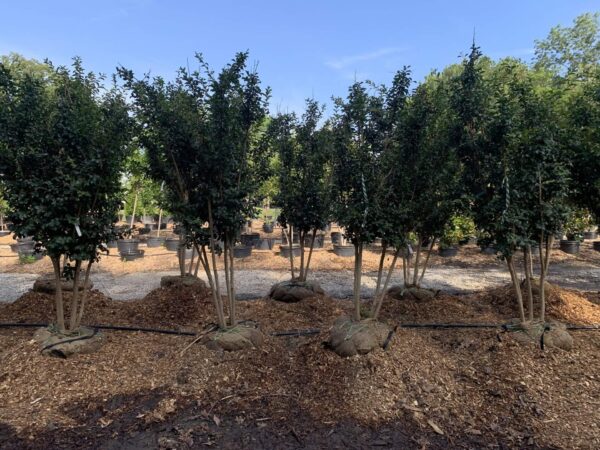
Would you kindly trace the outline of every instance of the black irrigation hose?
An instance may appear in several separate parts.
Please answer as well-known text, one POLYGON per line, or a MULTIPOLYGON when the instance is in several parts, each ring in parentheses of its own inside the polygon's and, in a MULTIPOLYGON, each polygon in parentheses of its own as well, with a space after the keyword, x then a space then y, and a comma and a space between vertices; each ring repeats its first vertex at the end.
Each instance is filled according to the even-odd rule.
POLYGON ((313 335, 318 334, 322 331, 319 329, 307 329, 305 330, 299 330, 277 331, 273 332, 272 331, 271 336, 281 337, 279 336, 298 336, 313 335))
POLYGON ((90 325, 89 327, 100 329, 119 331, 147 332, 154 333, 166 334, 171 335, 175 335, 196 336, 198 333, 188 331, 184 331, 164 329, 159 329, 139 327, 122 326, 106 325, 90 325))
POLYGON ((500 328, 504 325, 492 324, 481 324, 473 323, 475 324, 465 323, 400 323, 398 326, 401 328, 430 328, 434 329, 441 328, 495 328, 493 329, 500 328))
MULTIPOLYGON (((470 329, 503 329, 508 331, 509 327, 505 324, 490 324, 448 323, 405 323, 397 325, 398 328, 429 329, 457 329, 461 328, 470 329)), ((86 325, 91 328, 119 331, 146 332, 173 335, 197 336, 198 333, 187 331, 126 326, 106 325, 86 325)), ((276 331, 271 333, 272 336, 297 336, 318 334, 322 331, 319 329, 308 329, 306 330, 298 330, 276 331)), ((49 323, 0 323, 0 328, 30 328, 47 327, 49 323)), ((600 324, 587 326, 573 325, 567 325, 566 328, 570 330, 591 331, 600 331, 600 324)), ((393 329, 391 335, 397 330, 393 329)))

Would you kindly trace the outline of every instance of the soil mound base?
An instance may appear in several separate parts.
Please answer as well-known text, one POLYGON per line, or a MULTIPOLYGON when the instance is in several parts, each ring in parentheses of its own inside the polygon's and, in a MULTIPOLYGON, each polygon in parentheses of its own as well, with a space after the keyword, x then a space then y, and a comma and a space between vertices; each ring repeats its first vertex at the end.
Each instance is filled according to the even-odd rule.
POLYGON ((206 290, 206 285, 204 281, 197 277, 189 274, 182 277, 178 275, 174 276, 172 275, 162 276, 160 284, 161 288, 184 287, 193 287, 199 289, 206 290))
POLYGON ((416 287, 406 287, 398 285, 399 286, 393 286, 387 291, 387 295, 397 300, 409 299, 413 300, 422 301, 426 301, 434 299, 438 292, 427 289, 416 287))
POLYGON ((103 335, 96 330, 86 327, 81 327, 77 334, 69 335, 61 335, 47 328, 39 328, 34 335, 33 339, 41 345, 41 350, 44 355, 64 358, 76 354, 80 354, 91 353, 99 350, 103 343, 103 335))
MULTIPOLYGON (((44 275, 36 280, 32 288, 34 292, 37 292, 49 294, 55 294, 56 288, 55 279, 53 275, 44 275)), ((61 287, 63 292, 73 292, 74 283, 72 280, 62 280, 61 287)), ((80 278, 79 285, 79 291, 83 290, 84 280, 80 278)), ((93 283, 90 281, 88 281, 89 289, 93 289, 93 283)))
POLYGON ((269 297, 277 301, 280 301, 288 303, 294 303, 316 295, 324 295, 325 293, 318 283, 309 281, 304 282, 300 281, 286 281, 276 284, 270 289, 269 297))
POLYGON ((353 356, 357 354, 367 354, 379 347, 383 347, 389 333, 389 329, 385 324, 369 319, 358 322, 353 321, 347 317, 342 317, 337 320, 332 328, 328 344, 331 349, 339 355, 344 357, 353 356))

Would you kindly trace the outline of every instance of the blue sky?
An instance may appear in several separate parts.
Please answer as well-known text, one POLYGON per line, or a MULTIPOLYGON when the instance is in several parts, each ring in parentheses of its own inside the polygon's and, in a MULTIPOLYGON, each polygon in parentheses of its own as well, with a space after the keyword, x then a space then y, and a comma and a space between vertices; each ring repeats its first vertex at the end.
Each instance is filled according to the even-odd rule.
POLYGON ((475 29, 476 39, 484 53, 492 57, 515 56, 528 60, 533 56, 534 39, 544 38, 553 25, 569 25, 580 13, 600 10, 600 1, 579 0, 425 1, 381 1, 361 2, 349 0, 204 1, 115 0, 111 1, 5 1, 0 2, 3 23, 0 29, 0 55, 13 51, 38 59, 49 58, 56 64, 67 64, 74 55, 81 56, 87 69, 111 74, 119 63, 141 74, 147 71, 170 78, 177 67, 193 61, 195 51, 202 52, 213 68, 218 69, 230 59, 236 51, 249 49, 251 61, 256 62, 263 82, 272 87, 271 111, 302 110, 305 97, 313 97, 328 104, 332 95, 344 95, 350 82, 367 78, 380 83, 389 82, 395 70, 409 64, 417 80, 421 79, 431 70, 459 61, 459 56, 468 49, 475 29))

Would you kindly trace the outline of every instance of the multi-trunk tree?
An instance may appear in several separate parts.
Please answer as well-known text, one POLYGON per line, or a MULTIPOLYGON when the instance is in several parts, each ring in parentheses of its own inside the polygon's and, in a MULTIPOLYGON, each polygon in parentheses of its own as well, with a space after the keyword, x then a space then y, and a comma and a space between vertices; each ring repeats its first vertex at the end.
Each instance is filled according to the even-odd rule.
POLYGON ((554 93, 539 73, 532 72, 529 67, 516 60, 506 59, 489 69, 485 75, 478 64, 479 52, 473 51, 465 63, 458 82, 463 88, 456 100, 459 107, 458 119, 463 119, 460 140, 467 181, 471 191, 471 200, 476 225, 488 236, 483 245, 492 244, 506 262, 516 295, 520 321, 532 321, 536 315, 534 311, 532 249, 538 247, 540 265, 539 274, 539 307, 538 318, 543 322, 545 318, 545 284, 554 236, 561 228, 568 211, 566 207, 569 177, 564 148, 560 144, 558 122, 553 109, 554 93), (523 252, 524 286, 529 300, 526 314, 522 284, 515 258, 519 251, 523 252), (485 115, 462 115, 463 111, 486 111, 485 115), (474 92, 486 92, 486 98, 474 96, 474 92), (463 120, 468 117, 482 120, 463 120))
POLYGON ((344 228, 345 237, 351 241, 354 247, 354 280, 353 291, 354 311, 353 318, 357 321, 361 320, 361 293, 362 259, 364 246, 378 237, 378 222, 382 216, 378 209, 382 206, 379 197, 382 173, 381 166, 382 155, 388 135, 388 128, 385 119, 385 105, 384 88, 370 86, 369 84, 357 82, 350 87, 346 101, 340 98, 335 98, 335 112, 331 122, 332 132, 331 142, 332 150, 332 208, 333 216, 337 223, 344 228))
MULTIPOLYGON (((260 130, 267 113, 268 90, 262 88, 256 71, 247 67, 248 53, 239 53, 216 77, 201 56, 197 55, 200 68, 194 72, 181 68, 175 81, 167 82, 159 78, 136 80, 131 70, 119 69, 133 96, 140 125, 140 140, 148 155, 152 176, 158 181, 164 182, 168 192, 168 208, 182 225, 182 241, 194 246, 198 254, 198 261, 204 269, 209 282, 220 328, 236 325, 235 276, 233 250, 241 229, 247 218, 255 215, 259 200, 254 194, 268 174, 268 147, 261 142, 260 130), (222 254, 225 273, 225 285, 229 316, 226 318, 217 265, 217 254, 222 254), (212 253, 209 259, 207 249, 212 253)), ((180 256, 181 276, 186 274, 182 256, 180 256)))
POLYGON ((328 140, 328 129, 318 127, 324 110, 315 100, 307 100, 306 110, 299 121, 294 114, 285 114, 275 117, 270 123, 266 138, 273 149, 278 153, 280 162, 279 175, 279 191, 275 200, 281 211, 279 221, 283 227, 290 226, 287 240, 290 250, 290 261, 292 280, 306 281, 309 270, 317 232, 325 227, 328 219, 329 207, 328 161, 329 157, 328 140), (297 231, 300 244, 300 266, 296 277, 292 237, 297 231), (304 248, 307 236, 310 240, 308 254, 306 257, 304 248))
POLYGON ((31 236, 36 243, 36 250, 46 252, 52 261, 56 285, 56 331, 60 333, 76 332, 82 320, 92 264, 98 260, 104 243, 113 238, 111 230, 119 208, 121 198, 120 171, 128 152, 131 122, 123 96, 116 88, 102 89, 102 81, 92 73, 85 73, 80 61, 76 59, 71 69, 63 67, 50 68, 50 74, 22 73, 17 75, 6 65, 0 63, 0 179, 11 207, 10 217, 16 237, 31 236), (63 303, 62 277, 72 278, 74 285, 67 322, 63 303), (82 266, 85 266, 84 280, 81 284, 82 266), (70 262, 62 266, 63 256, 70 262))
POLYGON ((452 115, 450 111, 448 84, 443 78, 436 74, 431 74, 425 82, 418 86, 408 101, 394 135, 394 146, 385 162, 387 174, 384 185, 384 202, 387 206, 385 215, 399 235, 398 242, 402 248, 404 288, 419 287, 424 276, 434 244, 458 207, 460 198, 459 183, 461 170, 459 161, 451 141, 450 126, 452 115), (427 255, 424 256, 423 246, 427 246, 427 255))
MULTIPOLYGON (((191 75, 185 69, 180 69, 175 80, 169 83, 159 77, 151 79, 148 75, 141 79, 135 79, 133 72, 119 67, 119 73, 131 95, 137 124, 137 136, 140 145, 147 158, 147 168, 150 178, 164 186, 164 205, 172 214, 179 227, 180 247, 178 251, 180 275, 184 276, 191 268, 186 267, 184 248, 191 243, 193 231, 188 228, 201 216, 194 203, 193 194, 201 181, 195 168, 202 163, 201 157, 206 139, 206 126, 204 118, 206 113, 205 98, 206 86, 201 83, 190 84, 191 75)), ((139 178, 143 178, 143 171, 139 169, 140 164, 134 164, 133 172, 139 178)))

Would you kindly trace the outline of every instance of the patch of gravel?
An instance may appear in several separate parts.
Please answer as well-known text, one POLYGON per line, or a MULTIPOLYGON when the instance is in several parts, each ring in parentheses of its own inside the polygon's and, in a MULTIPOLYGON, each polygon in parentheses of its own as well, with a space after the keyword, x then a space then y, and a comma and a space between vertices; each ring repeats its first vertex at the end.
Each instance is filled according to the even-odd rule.
MULTIPOLYGON (((504 269, 486 267, 480 268, 434 267, 428 269, 423 282, 423 287, 434 289, 456 294, 463 294, 500 286, 510 281, 509 274, 504 269)), ((143 272, 116 276, 108 272, 94 271, 91 278, 97 289, 116 300, 130 300, 144 297, 148 292, 159 287, 161 277, 165 275, 177 275, 178 271, 143 272)), ((265 297, 273 284, 289 279, 289 271, 263 270, 238 270, 236 274, 236 288, 237 298, 241 300, 265 297)), ((577 289, 583 291, 597 291, 600 286, 600 267, 575 268, 556 264, 550 270, 549 281, 565 288, 577 289)), ((321 271, 311 272, 310 279, 319 283, 328 294, 337 298, 348 298, 352 296, 352 270, 342 271, 321 271)), ((0 275, 0 302, 13 302, 31 288, 38 274, 9 273, 0 275)), ((369 272, 362 276, 362 296, 367 299, 373 295, 376 282, 376 272, 369 272)), ((392 278, 390 286, 402 283, 402 274, 398 270, 392 278)), ((220 284, 224 286, 224 272, 219 273, 220 284)))

